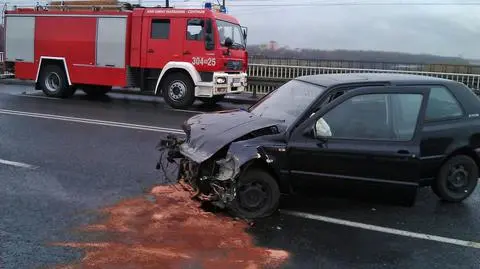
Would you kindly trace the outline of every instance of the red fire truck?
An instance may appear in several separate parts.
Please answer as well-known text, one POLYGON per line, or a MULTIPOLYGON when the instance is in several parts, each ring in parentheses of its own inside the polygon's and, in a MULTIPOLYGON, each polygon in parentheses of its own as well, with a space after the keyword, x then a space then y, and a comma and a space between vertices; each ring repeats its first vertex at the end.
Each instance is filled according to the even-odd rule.
POLYGON ((184 108, 189 106, 197 99, 210 103, 219 102, 226 94, 243 92, 247 85, 247 76, 248 54, 246 50, 246 31, 233 16, 207 8, 185 9, 158 7, 143 7, 124 4, 118 9, 108 9, 101 6, 82 5, 70 6, 63 4, 54 8, 42 6, 30 8, 16 8, 5 12, 6 59, 7 65, 18 79, 35 80, 37 90, 41 90, 49 97, 67 98, 73 95, 77 88, 89 95, 105 94, 115 86, 125 88, 137 88, 141 91, 163 96, 167 104, 175 108, 184 108))

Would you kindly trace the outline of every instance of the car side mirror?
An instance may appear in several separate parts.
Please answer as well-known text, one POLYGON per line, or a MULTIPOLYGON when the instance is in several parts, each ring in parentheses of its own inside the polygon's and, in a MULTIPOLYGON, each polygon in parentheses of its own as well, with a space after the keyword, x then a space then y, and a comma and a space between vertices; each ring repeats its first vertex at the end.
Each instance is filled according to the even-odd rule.
POLYGON ((314 137, 317 139, 324 140, 327 138, 332 136, 331 129, 330 131, 330 127, 328 124, 323 118, 319 118, 316 122, 314 127, 311 129, 313 129, 314 137))
POLYGON ((242 26, 243 37, 245 41, 246 44, 247 36, 248 28, 246 27, 244 27, 242 26))

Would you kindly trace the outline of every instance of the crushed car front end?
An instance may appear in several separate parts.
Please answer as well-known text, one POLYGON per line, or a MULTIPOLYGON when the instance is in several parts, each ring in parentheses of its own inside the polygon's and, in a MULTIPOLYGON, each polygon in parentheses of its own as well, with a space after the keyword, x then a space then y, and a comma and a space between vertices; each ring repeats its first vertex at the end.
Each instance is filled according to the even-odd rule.
MULTIPOLYGON (((186 121, 182 126, 185 133, 184 137, 170 135, 159 143, 158 150, 166 153, 168 162, 178 162, 178 170, 176 181, 186 189, 192 193, 192 198, 210 202, 217 207, 226 208, 236 197, 238 180, 244 171, 243 166, 250 161, 256 159, 269 158, 262 150, 261 143, 254 138, 277 135, 283 130, 279 122, 251 116, 248 112, 240 110, 226 112, 204 114, 195 116, 186 121), (252 140, 253 143, 244 143, 252 140)), ((156 167, 161 168, 160 164, 156 167)))

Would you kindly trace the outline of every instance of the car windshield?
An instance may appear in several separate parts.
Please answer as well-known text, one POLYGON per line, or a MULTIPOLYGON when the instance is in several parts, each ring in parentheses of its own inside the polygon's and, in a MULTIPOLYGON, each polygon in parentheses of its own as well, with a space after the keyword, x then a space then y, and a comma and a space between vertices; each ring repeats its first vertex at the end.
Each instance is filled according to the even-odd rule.
POLYGON ((256 116, 270 118, 278 120, 283 120, 286 124, 288 126, 293 123, 308 106, 322 94, 325 89, 324 87, 296 80, 292 80, 283 85, 267 96, 248 110, 256 116))
POLYGON ((230 38, 233 42, 233 47, 236 48, 245 48, 245 41, 243 36, 242 29, 240 25, 221 20, 216 20, 219 36, 220 44, 224 44, 226 38, 230 38))

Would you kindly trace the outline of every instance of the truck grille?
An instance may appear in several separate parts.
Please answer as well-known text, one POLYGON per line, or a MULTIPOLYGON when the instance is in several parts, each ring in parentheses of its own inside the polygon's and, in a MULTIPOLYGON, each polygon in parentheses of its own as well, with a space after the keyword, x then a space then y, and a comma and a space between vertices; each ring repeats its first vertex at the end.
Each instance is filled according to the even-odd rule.
POLYGON ((242 61, 231 61, 231 60, 227 62, 226 67, 229 70, 241 70, 243 66, 242 61))

